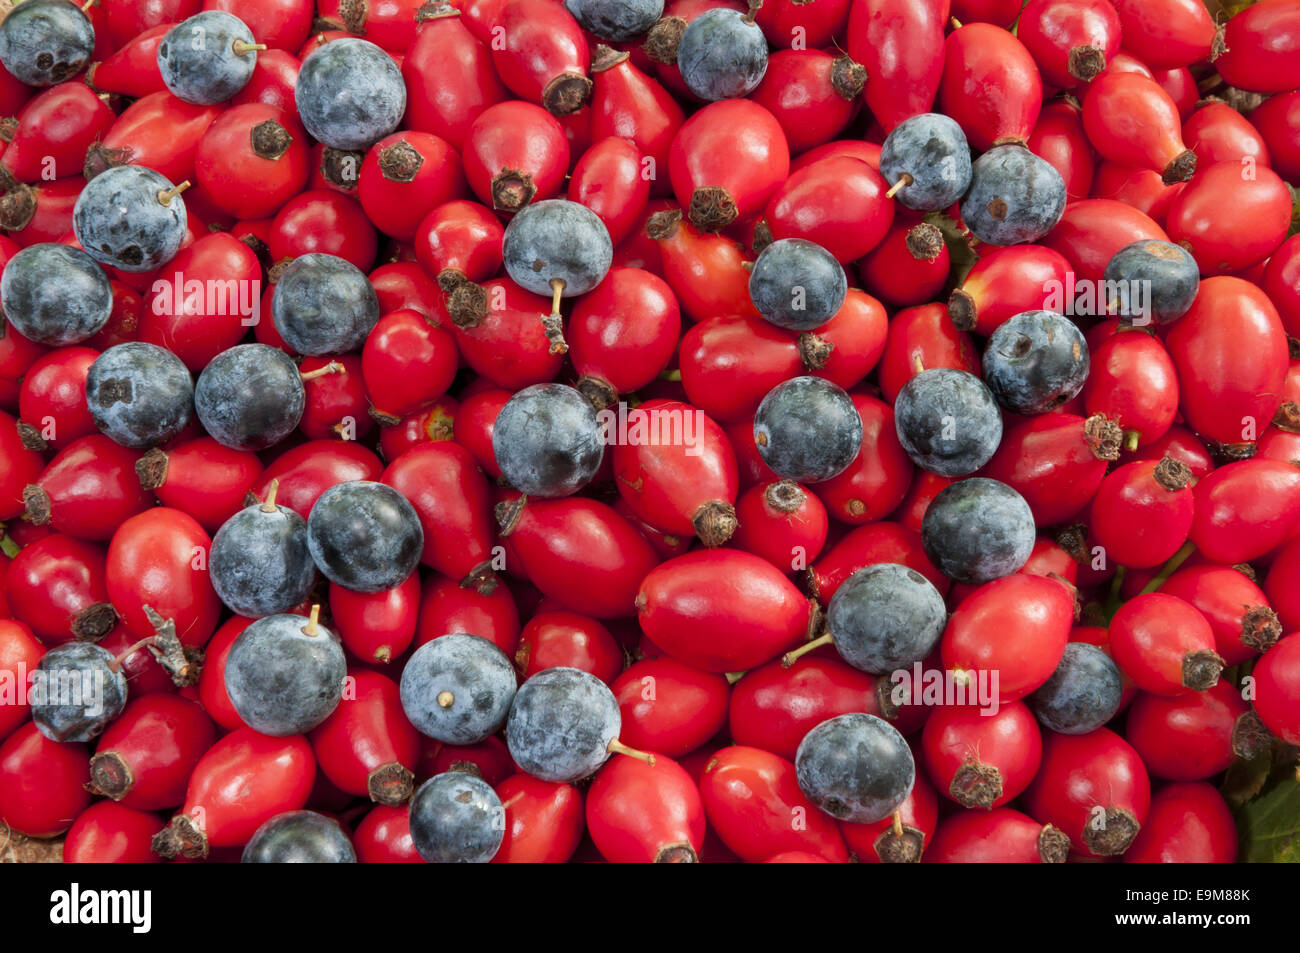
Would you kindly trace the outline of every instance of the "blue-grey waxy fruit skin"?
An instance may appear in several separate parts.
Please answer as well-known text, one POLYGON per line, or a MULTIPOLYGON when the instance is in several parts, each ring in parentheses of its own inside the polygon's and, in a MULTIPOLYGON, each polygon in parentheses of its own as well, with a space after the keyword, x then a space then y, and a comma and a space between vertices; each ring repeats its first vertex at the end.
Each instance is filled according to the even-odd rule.
POLYGON ((128 686, 124 671, 113 669, 115 654, 93 643, 75 641, 52 647, 41 659, 35 670, 42 673, 43 688, 32 687, 32 716, 38 730, 48 739, 58 742, 87 742, 98 736, 108 724, 121 713, 128 699, 128 686))
POLYGON ((795 331, 810 331, 823 325, 839 312, 847 295, 847 277, 841 264, 821 246, 804 239, 780 239, 766 246, 755 261, 748 282, 748 289, 753 304, 765 320, 779 327, 795 331))
POLYGON ((930 581, 914 570, 898 564, 883 563, 866 567, 854 573, 837 589, 828 606, 827 625, 839 653, 847 662, 860 670, 879 675, 907 668, 927 657, 942 636, 948 618, 944 600, 930 581))
POLYGON ((601 39, 612 42, 624 42, 643 35, 661 18, 664 7, 664 0, 565 0, 565 6, 583 28, 601 39))
POLYGON ((406 88, 399 69, 389 54, 376 45, 360 38, 347 37, 334 40, 318 48, 302 62, 295 90, 295 99, 299 117, 308 133, 324 145, 340 150, 365 150, 397 128, 406 110, 406 88))
POLYGON ((1085 643, 1069 642, 1060 663, 1048 681, 1031 695, 1028 701, 1037 718, 1047 729, 1063 734, 1083 734, 1094 730, 1110 721, 1118 711, 1123 689, 1121 674, 1117 666, 1101 648, 1085 643))
POLYGON ((183 194, 170 195, 165 203, 158 196, 173 189, 173 183, 156 171, 137 165, 123 165, 108 169, 95 176, 79 194, 73 210, 73 226, 75 237, 86 253, 100 263, 130 273, 147 272, 163 266, 177 254, 186 234, 187 214, 183 194))
POLYGON ((87 406, 98 429, 120 445, 135 449, 147 449, 166 443, 181 433, 190 420, 193 408, 193 385, 189 372, 179 358, 163 348, 143 342, 128 342, 110 347, 93 362, 88 373, 86 386, 87 406))
POLYGON ((494 455, 505 479, 515 488, 533 497, 552 498, 570 495, 589 483, 599 469, 604 456, 604 438, 594 406, 574 388, 559 384, 538 384, 520 390, 504 405, 494 425, 493 436, 494 455))
POLYGON ((305 733, 319 725, 335 710, 341 700, 346 669, 345 655, 336 636, 319 623, 312 634, 309 620, 299 615, 279 614, 258 619, 241 632, 230 648, 224 676, 225 686, 235 710, 247 726, 263 734, 279 737, 305 733))
POLYGON ((915 780, 915 763, 909 746, 895 727, 870 714, 845 714, 823 722, 808 732, 798 747, 795 758, 797 783, 805 795, 824 812, 837 819, 857 823, 873 823, 890 815, 908 797, 915 780))
POLYGON ((438 637, 418 648, 411 656, 402 673, 400 684, 401 703, 408 719, 422 734, 448 744, 464 746, 479 743, 505 725, 516 690, 516 674, 510 661, 495 644, 477 635, 453 633, 438 637))
POLYGON ((1199 266, 1188 250, 1169 242, 1149 239, 1134 242, 1119 249, 1106 265, 1104 281, 1117 283, 1115 288, 1105 288, 1108 298, 1113 290, 1118 303, 1116 310, 1134 324, 1143 325, 1153 318, 1159 324, 1170 323, 1187 312, 1195 300, 1200 284, 1199 266))
POLYGON ((507 723, 507 744, 512 757, 522 770, 542 780, 557 782, 571 782, 592 774, 610 757, 609 745, 619 737, 621 717, 617 702, 608 687, 593 675, 573 668, 555 667, 541 671, 530 678, 516 692, 507 723))
POLYGON ((245 846, 241 856, 241 863, 357 863, 357 858, 353 846, 337 821, 312 811, 300 810, 279 814, 263 823, 257 830, 245 846))
POLYGON ((504 266, 512 280, 527 290, 551 299, 553 295, 552 280, 564 281, 562 297, 573 297, 590 291, 605 277, 612 263, 613 247, 607 228, 595 213, 579 203, 558 199, 549 199, 527 205, 516 214, 506 228, 502 245, 504 266))
POLYGON ((336 256, 320 253, 309 253, 293 260, 284 270, 276 285, 272 300, 272 317, 277 330, 292 349, 305 356, 345 353, 360 350, 379 318, 380 309, 377 294, 365 274, 349 262, 336 256))
POLYGON ((677 61, 683 80, 692 93, 706 101, 745 97, 760 84, 766 72, 769 60, 767 40, 761 29, 744 14, 736 10, 719 8, 705 11, 688 24, 678 44, 677 61))
POLYGON ((209 573, 214 588, 224 604, 238 615, 255 618, 286 612, 305 601, 310 594, 317 570, 308 549, 306 522, 295 512, 285 507, 272 506, 268 512, 264 504, 254 504, 235 513, 221 526, 213 539, 209 559, 209 573))
POLYGON ((406 580, 417 566, 424 544, 423 530, 415 509, 402 494, 385 484, 369 481, 348 481, 327 489, 315 503, 308 518, 308 546, 316 566, 330 581, 354 592, 373 593, 393 588, 406 580))
POLYGON ((998 327, 990 338, 982 359, 983 379, 1000 405, 1019 415, 1036 415, 1054 410, 1074 398, 1082 389, 1089 373, 1090 359, 1087 343, 1082 331, 1070 320, 1055 312, 1036 310, 1015 315, 998 327))
POLYGON ((947 368, 921 370, 904 385, 895 401, 895 427, 900 444, 915 464, 925 470, 946 477, 964 476, 977 470, 991 459, 1001 442, 1003 431, 1001 412, 991 391, 980 379, 965 371, 947 368))
POLYGON ((991 245, 1005 246, 1035 241, 1051 230, 1060 220, 1065 209, 1066 193, 1064 182, 1057 170, 1044 160, 1018 144, 993 147, 973 163, 971 185, 961 204, 962 221, 979 240, 991 245))
POLYGON ((36 343, 51 347, 61 347, 81 342, 94 335, 106 325, 112 313, 113 293, 109 279, 93 258, 80 249, 57 243, 38 243, 22 249, 9 260, 0 279, 0 305, 8 322, 23 336, 36 343))
POLYGON ((251 45, 255 43, 252 31, 239 17, 223 11, 208 9, 173 26, 165 35, 157 50, 156 59, 160 74, 169 91, 179 99, 195 105, 214 105, 231 99, 247 85, 256 67, 257 52, 253 50, 235 53, 235 42, 251 45))
POLYGON ((849 395, 836 385, 821 378, 805 376, 786 381, 772 389, 761 402, 754 418, 753 433, 758 452, 766 465, 781 477, 803 484, 822 482, 832 478, 851 466, 861 448, 863 432, 861 418, 849 395))
POLYGON ((922 520, 922 541, 926 554, 938 569, 954 581, 976 585, 1009 575, 1019 570, 1029 558, 1035 541, 1035 526, 1029 506, 1019 493, 1000 481, 984 478, 971 478, 951 484, 934 497, 922 520))
POLYGON ((305 408, 305 391, 297 365, 280 349, 253 342, 235 346, 217 355, 201 372, 195 388, 195 409, 204 428, 218 443, 236 450, 257 451, 277 444, 297 428, 305 408))
POLYGON ((891 186, 908 176, 911 180, 895 193, 897 200, 907 208, 920 211, 935 211, 947 208, 963 196, 971 184, 972 168, 969 146, 960 125, 948 116, 926 112, 904 120, 886 138, 881 150, 880 173, 891 186))
POLYGON ((81 72, 89 62, 95 46, 94 29, 87 15, 75 4, 66 0, 26 0, 12 9, 0 25, 0 61, 9 73, 22 82, 35 87, 48 87, 60 83, 81 72))
POLYGON ((464 772, 450 771, 428 779, 414 794, 410 807, 410 828, 413 843, 421 857, 429 863, 488 863, 495 855, 504 837, 505 813, 499 797, 482 779, 464 772))

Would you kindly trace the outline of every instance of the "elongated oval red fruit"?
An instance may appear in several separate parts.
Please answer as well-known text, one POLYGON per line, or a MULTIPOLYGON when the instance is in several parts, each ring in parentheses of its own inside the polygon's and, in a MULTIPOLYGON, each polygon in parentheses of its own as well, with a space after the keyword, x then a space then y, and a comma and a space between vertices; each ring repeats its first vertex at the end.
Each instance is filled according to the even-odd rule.
POLYGON ((310 744, 303 735, 273 738, 244 727, 231 732, 215 744, 198 762, 190 779, 182 810, 154 840, 153 851, 164 857, 206 858, 210 848, 244 845, 261 824, 280 813, 301 809, 307 802, 317 772, 310 744))
POLYGON ((1295 537, 1300 529, 1300 467, 1294 463, 1262 458, 1227 463, 1200 480, 1194 489, 1195 511, 1189 539, 1208 560, 1225 565, 1235 565, 1256 559, 1295 537))
POLYGON ((518 96, 543 106, 554 115, 559 116, 577 112, 590 98, 592 83, 587 77, 590 66, 590 53, 583 30, 564 6, 547 0, 506 0, 496 13, 500 41, 492 44, 492 62, 505 85, 518 96))
POLYGON ((1287 339, 1279 315, 1266 295, 1255 285, 1239 278, 1224 276, 1204 279, 1191 308, 1174 326, 1167 338, 1169 352, 1179 377, 1181 408, 1187 425, 1206 440, 1225 445, 1233 452, 1248 453, 1269 423, 1282 400, 1289 361, 1287 339))
POLYGON ((888 521, 869 524, 855 529, 846 535, 809 569, 807 576, 809 591, 824 604, 828 603, 840 586, 857 570, 879 563, 897 563, 920 572, 944 595, 951 586, 951 581, 936 568, 924 552, 919 530, 888 521))
POLYGON ((405 803, 412 793, 415 768, 419 760, 422 744, 421 736, 405 717, 397 683, 379 673, 358 669, 351 672, 353 692, 346 695, 332 714, 310 733, 310 740, 320 769, 331 783, 348 794, 369 798, 377 803, 395 806, 405 803))
POLYGON ((923 863, 1065 863, 1070 841, 1058 828, 1042 824, 1025 814, 1010 808, 999 808, 992 811, 961 811, 943 819, 923 854, 923 863))
POLYGON ((745 746, 729 746, 715 753, 708 763, 699 782, 701 797, 710 825, 730 850, 747 862, 757 863, 784 851, 808 851, 836 863, 848 862, 848 852, 835 821, 810 802, 799 788, 793 763, 768 752, 745 746))
POLYGON ((722 549, 690 553, 663 563, 645 577, 635 598, 642 630, 657 646, 685 663, 712 672, 742 671, 769 661, 795 645, 808 633, 813 606, 783 574, 764 559, 742 551, 722 549))
POLYGON ((865 96, 868 107, 887 133, 908 117, 929 111, 938 91, 944 67, 943 39, 950 8, 949 0, 862 0, 852 4, 847 27, 849 56, 866 68, 868 80, 865 96))
POLYGON ((985 151, 1002 142, 1025 142, 1032 132, 1042 106, 1043 84, 1037 65, 1023 43, 1006 30, 989 23, 967 23, 946 38, 941 82, 938 89, 941 109, 960 124, 972 148, 978 151, 985 151))
POLYGON ((601 855, 611 863, 697 863, 706 830, 705 816, 699 790, 690 774, 671 758, 656 753, 651 764, 634 758, 611 758, 597 774, 587 793, 586 812, 587 829, 601 855))
POLYGON ((572 610, 598 619, 629 617, 636 613, 637 592, 642 579, 659 563, 652 545, 624 518, 607 505, 583 497, 552 500, 528 500, 521 510, 499 506, 498 517, 507 516, 502 532, 507 535, 510 548, 533 585, 572 610))
POLYGON ((18 123, 0 161, 0 182, 10 189, 16 183, 61 178, 78 174, 88 149, 110 128, 116 118, 112 112, 84 82, 61 83, 41 93, 27 104, 18 118, 18 123))
POLYGON ((894 218, 895 203, 884 197, 889 187, 879 172, 866 163, 849 156, 830 156, 793 173, 773 194, 766 207, 765 220, 774 239, 799 238, 818 243, 843 264, 861 257, 877 247, 889 230, 894 218))
POLYGON ((1228 21, 1224 37, 1225 52, 1214 61, 1215 68, 1227 83, 1237 88, 1260 93, 1280 93, 1300 87, 1300 3, 1295 0, 1271 0, 1244 9, 1228 21))
POLYGON ((1181 122, 1176 103, 1154 80, 1133 72, 1107 71, 1092 81, 1083 103, 1083 122, 1091 143, 1105 158, 1123 165, 1136 166, 1160 172, 1166 184, 1189 180, 1196 169, 1196 156, 1183 144, 1181 122))
POLYGON ((647 235, 657 243, 662 262, 662 275, 677 296, 683 311, 697 321, 730 316, 757 316, 749 296, 747 261, 742 250, 726 237, 698 231, 676 208, 650 215, 645 230, 647 235))
MULTIPOLYGON (((505 778, 495 787, 505 812, 505 832, 501 844, 490 863, 563 863, 569 860, 581 841, 584 831, 583 794, 571 784, 547 782, 522 773, 505 778)), ((629 758, 615 758, 610 761, 634 760, 629 758)))
POLYGON ((967 275, 960 287, 952 292, 948 302, 948 313, 958 329, 988 336, 1009 318, 1024 311, 1045 309, 1053 289, 1059 289, 1064 307, 1064 291, 1071 267, 1070 262, 1058 252, 1037 244, 989 248, 967 275))
POLYGON ((131 700, 118 718, 108 725, 98 742, 96 754, 91 760, 91 784, 96 794, 109 797, 127 807, 147 811, 172 809, 182 804, 189 778, 199 760, 214 743, 216 730, 212 720, 200 705, 179 695, 152 693, 131 700))
POLYGON ((1021 494, 1029 505, 1038 526, 1048 526, 1063 522, 1083 510, 1105 477, 1108 464, 1119 457, 1121 432, 1117 426, 1100 415, 1085 419, 1074 414, 1055 413, 1041 415, 1019 422, 1007 430, 998 449, 980 474, 1006 483, 1021 494))
POLYGON ((594 86, 592 98, 592 136, 595 141, 611 136, 629 139, 652 165, 654 172, 651 185, 652 195, 666 195, 670 190, 669 179, 658 171, 667 169, 671 144, 684 119, 682 108, 659 82, 648 76, 631 61, 629 54, 598 44, 590 70, 594 86))

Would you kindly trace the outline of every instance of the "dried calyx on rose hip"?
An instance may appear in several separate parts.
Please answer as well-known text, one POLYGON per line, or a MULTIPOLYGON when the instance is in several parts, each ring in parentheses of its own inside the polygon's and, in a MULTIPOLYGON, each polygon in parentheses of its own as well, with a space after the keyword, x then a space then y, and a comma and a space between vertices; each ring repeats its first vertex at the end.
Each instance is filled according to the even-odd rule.
POLYGON ((175 185, 160 173, 138 165, 122 165, 100 172, 80 191, 73 209, 72 223, 76 240, 89 255, 101 264, 132 273, 141 273, 159 268, 175 256, 187 234, 187 210, 181 193, 189 186, 188 181, 175 185))
POLYGON ((516 674, 511 662, 495 644, 479 636, 465 633, 451 633, 434 639, 418 648, 411 656, 402 672, 400 690, 402 708, 410 722, 423 734, 447 744, 465 746, 476 744, 498 731, 506 722, 516 691, 516 674))
POLYGON ((257 51, 267 47, 256 42, 250 28, 238 17, 222 10, 205 10, 173 26, 166 34, 157 49, 156 60, 161 78, 170 92, 182 101, 197 105, 212 105, 225 102, 243 90, 252 77, 257 61, 257 51))
POLYGON ((242 721, 257 732, 276 737, 302 734, 318 726, 333 712, 341 700, 346 669, 345 655, 336 636, 317 621, 319 607, 313 607, 311 618, 290 614, 269 615, 250 624, 235 640, 226 659, 224 683, 232 705, 242 721))
POLYGON ((935 113, 923 113, 904 120, 885 139, 880 152, 880 173, 891 186, 889 193, 907 208, 919 211, 935 211, 947 208, 967 193, 972 177, 972 165, 969 146, 960 125, 950 117, 935 113))

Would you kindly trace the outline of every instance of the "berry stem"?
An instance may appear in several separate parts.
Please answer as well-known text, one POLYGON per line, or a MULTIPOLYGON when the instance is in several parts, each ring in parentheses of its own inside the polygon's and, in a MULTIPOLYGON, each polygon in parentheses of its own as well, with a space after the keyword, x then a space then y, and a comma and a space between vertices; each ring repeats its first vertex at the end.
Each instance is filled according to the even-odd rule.
POLYGON ((653 766, 655 763, 654 755, 650 753, 637 750, 627 746, 617 739, 613 739, 608 743, 607 750, 613 754, 620 754, 635 758, 653 766))
POLYGON ((267 44, 255 43, 250 44, 240 40, 235 40, 232 45, 232 50, 236 55, 243 56, 250 52, 259 51, 263 51, 267 49, 267 44))
POLYGON ((278 479, 273 479, 269 486, 266 498, 260 506, 261 512, 272 513, 277 511, 276 502, 276 497, 278 490, 278 479))
POLYGON ((157 194, 157 199, 159 203, 165 206, 169 206, 172 199, 182 193, 192 185, 189 179, 184 181, 168 190, 160 190, 157 194))
POLYGON ((318 634, 318 623, 320 611, 320 604, 313 604, 311 608, 310 614, 307 625, 303 626, 301 630, 304 634, 314 637, 318 634))
POLYGON ((330 361, 325 365, 312 371, 306 372, 300 372, 300 379, 304 382, 311 381, 323 376, 338 373, 342 373, 345 369, 343 365, 337 361, 330 361))
POLYGON ((1195 550, 1195 545, 1189 541, 1184 544, 1161 568, 1157 575, 1142 589, 1141 594, 1148 594, 1157 591, 1168 579, 1191 555, 1195 550))
POLYGON ((782 666, 789 669, 800 657, 821 646, 834 643, 833 637, 829 632, 819 637, 807 642, 798 648, 782 655, 782 666))
POLYGON ((912 176, 908 173, 903 173, 901 177, 892 185, 885 195, 886 198, 892 198, 904 187, 911 185, 914 180, 912 176))
POLYGON ((151 636, 140 640, 130 646, 112 660, 109 664, 110 670, 116 673, 125 661, 129 657, 142 648, 154 643, 156 636, 151 636))

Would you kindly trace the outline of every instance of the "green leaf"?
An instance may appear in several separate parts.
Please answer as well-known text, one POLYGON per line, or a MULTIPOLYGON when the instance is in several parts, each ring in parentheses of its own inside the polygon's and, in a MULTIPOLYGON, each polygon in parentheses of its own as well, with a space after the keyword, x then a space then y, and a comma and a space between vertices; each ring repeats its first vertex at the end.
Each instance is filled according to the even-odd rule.
POLYGON ((16 557, 21 550, 17 543, 0 530, 0 552, 12 559, 16 557))
POLYGON ((1247 862, 1267 862, 1300 863, 1300 782, 1291 771, 1290 776, 1262 796, 1247 804, 1238 812, 1237 819, 1240 843, 1239 860, 1247 862))
POLYGON ((1268 778, 1272 764, 1271 751, 1267 749, 1251 760, 1239 759, 1233 762, 1227 770, 1219 790, 1233 808, 1239 808, 1256 797, 1263 788, 1268 778))

